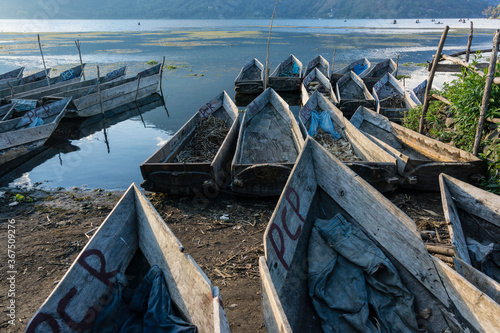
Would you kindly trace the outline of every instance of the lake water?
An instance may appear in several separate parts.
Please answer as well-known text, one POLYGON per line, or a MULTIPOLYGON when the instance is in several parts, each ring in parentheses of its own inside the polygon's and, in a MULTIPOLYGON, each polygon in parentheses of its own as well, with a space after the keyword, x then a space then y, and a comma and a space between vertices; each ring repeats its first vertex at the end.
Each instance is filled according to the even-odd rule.
MULTIPOLYGON (((48 149, 0 180, 0 186, 42 184, 48 188, 83 186, 91 188, 126 189, 132 182, 140 183, 142 179, 139 166, 167 140, 205 103, 224 89, 234 99, 234 80, 242 66, 254 57, 265 63, 269 20, 139 20, 118 20, 0 20, 0 73, 24 65, 26 73, 34 72, 43 67, 35 35, 40 32, 46 64, 54 69, 54 75, 79 63, 75 40, 80 40, 87 77, 96 77, 96 65, 100 65, 102 73, 128 64, 128 76, 150 66, 146 62, 153 60, 160 62, 164 55, 170 69, 165 71, 162 84, 164 99, 170 115, 158 103, 144 106, 118 119, 105 122, 106 132, 100 123, 74 134, 71 139, 51 143, 48 149)), ((461 23, 456 19, 436 19, 436 23, 425 19, 418 24, 413 20, 397 20, 397 24, 391 24, 392 20, 274 20, 270 50, 271 70, 293 52, 305 65, 319 53, 331 62, 335 50, 335 69, 364 56, 374 63, 389 57, 395 59, 399 54, 400 74, 412 75, 405 82, 407 89, 415 86, 429 75, 424 68, 415 64, 430 60, 435 51, 445 24, 451 27, 445 46, 446 53, 465 50, 469 30, 469 22, 461 23)), ((474 19, 473 49, 491 49, 494 30, 500 27, 500 21, 474 19)), ((434 80, 437 86, 450 79, 450 75, 440 75, 434 80)))

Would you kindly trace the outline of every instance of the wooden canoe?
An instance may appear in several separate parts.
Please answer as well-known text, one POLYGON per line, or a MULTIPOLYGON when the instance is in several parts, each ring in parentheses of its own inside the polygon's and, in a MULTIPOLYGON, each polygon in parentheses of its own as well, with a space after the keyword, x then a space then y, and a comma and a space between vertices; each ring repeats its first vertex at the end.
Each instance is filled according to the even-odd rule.
POLYGON ((376 112, 386 116, 391 121, 401 123, 404 118, 407 111, 417 106, 416 105, 399 81, 391 74, 387 72, 373 87, 373 95, 376 105, 376 112))
POLYGON ((451 240, 455 253, 457 271, 462 274, 471 282, 482 281, 478 288, 483 290, 500 304, 500 281, 493 276, 491 270, 481 263, 470 247, 471 240, 486 246, 493 244, 500 244, 500 196, 486 191, 442 173, 439 178, 444 215, 447 223, 451 240), (489 286, 486 288, 479 287, 485 285, 489 286))
POLYGON ((171 299, 178 316, 196 326, 200 332, 229 332, 229 327, 223 307, 218 288, 212 286, 210 281, 189 254, 185 253, 182 245, 144 195, 132 184, 73 263, 65 275, 33 317, 28 324, 26 332, 48 331, 50 326, 53 332, 90 332, 94 325, 96 317, 105 304, 118 273, 123 273, 131 283, 133 279, 141 279, 151 266, 157 265, 163 272, 171 299))
POLYGON ((359 130, 343 117, 342 112, 330 102, 316 90, 299 112, 299 125, 304 136, 306 139, 311 125, 311 117, 312 113, 321 113, 325 111, 329 113, 331 119, 336 132, 341 135, 341 140, 343 140, 351 145, 353 153, 358 159, 348 160, 343 159, 342 162, 356 172, 356 173, 381 192, 393 191, 397 188, 399 181, 396 168, 396 159, 369 139, 359 130))
POLYGON ((361 78, 362 78, 367 74, 371 67, 371 63, 366 58, 362 58, 354 61, 348 65, 338 70, 334 71, 332 71, 330 78, 331 84, 334 85, 345 75, 354 70, 360 68, 361 71, 356 74, 361 78))
POLYGON ((235 86, 235 91, 239 93, 246 94, 257 94, 263 92, 264 82, 264 67, 262 63, 258 60, 254 58, 243 66, 243 67, 236 78, 234 82, 235 86))
POLYGON ((375 99, 364 84, 361 78, 353 72, 351 70, 336 82, 336 92, 339 102, 339 107, 342 112, 348 119, 352 116, 359 106, 371 108, 375 108, 375 99))
POLYGON ((23 67, 21 67, 2 74, 0 74, 0 86, 3 85, 12 80, 22 78, 24 69, 26 69, 23 67))
POLYGON ((365 76, 362 79, 370 92, 373 88, 373 87, 384 75, 388 73, 395 76, 397 72, 397 64, 390 58, 377 63, 375 66, 371 66, 365 76))
POLYGON ((52 96, 61 97, 72 96, 76 108, 69 109, 66 117, 71 118, 79 118, 90 117, 102 113, 106 114, 107 112, 112 110, 127 103, 132 102, 151 95, 158 91, 159 80, 161 76, 161 64, 159 64, 138 73, 136 76, 119 80, 114 80, 100 85, 100 94, 102 101, 102 111, 97 85, 84 87, 58 93, 52 96))
MULTIPOLYGON (((47 85, 45 69, 43 70, 17 79, 9 80, 0 86, 0 98, 4 98, 12 95, 12 93, 16 94, 20 92, 29 91, 27 90, 33 89, 32 86, 37 85, 44 85, 40 81, 44 80, 47 85)), ((47 74, 50 73, 50 68, 47 69, 47 74)))
POLYGON ((244 114, 240 128, 235 155, 231 166, 232 184, 232 191, 239 194, 254 196, 276 196, 280 194, 303 145, 303 138, 297 123, 287 104, 272 88, 268 88, 248 106, 244 114))
POLYGON ((269 77, 269 87, 273 88, 275 91, 280 92, 299 91, 301 82, 303 78, 302 73, 302 63, 292 54, 286 59, 276 67, 269 77))
POLYGON ((163 192, 175 195, 190 195, 208 192, 216 192, 230 183, 230 165, 236 145, 241 118, 235 105, 228 94, 224 91, 199 109, 195 115, 169 140, 140 166, 144 182, 140 185, 148 191, 163 192), (222 144, 218 149, 217 153, 210 162, 176 162, 176 159, 191 141, 197 128, 210 116, 224 120, 229 131, 222 144))
MULTIPOLYGON (((84 81, 74 80, 65 81, 65 83, 42 87, 18 94, 15 96, 16 98, 31 99, 37 99, 39 100, 46 96, 55 96, 66 92, 73 91, 83 88, 87 88, 89 89, 93 88, 92 92, 97 91, 97 78, 93 78, 84 81)), ((100 78, 100 83, 102 84, 113 81, 122 79, 125 77, 127 66, 124 66, 108 73, 104 76, 100 78)))
POLYGON ((418 105, 422 105, 424 102, 425 96, 425 92, 427 85, 427 79, 426 79, 412 90, 410 92, 410 98, 418 105))
POLYGON ((329 153, 315 141, 308 138, 275 209, 264 235, 265 257, 261 257, 259 261, 262 289, 264 319, 267 332, 321 332, 321 325, 309 295, 308 276, 308 247, 313 225, 317 218, 329 219, 340 213, 346 220, 359 228, 381 249, 397 270, 404 285, 413 296, 415 313, 420 313, 425 309, 431 316, 419 318, 418 323, 422 329, 431 332, 442 332, 451 325, 447 321, 483 332, 492 332, 500 330, 500 306, 486 296, 479 297, 478 291, 452 270, 437 264, 427 252, 414 222, 386 198, 329 153), (449 295, 457 296, 459 292, 467 296, 472 294, 478 298, 463 300, 449 295), (474 301, 481 307, 474 306, 474 301))
POLYGON ((314 68, 304 79, 301 85, 301 106, 305 105, 305 104, 314 91, 318 91, 328 99, 332 104, 336 105, 338 104, 338 100, 327 77, 317 68, 314 68))
POLYGON ((72 98, 67 98, 26 112, 24 116, 6 121, 0 122, 0 165, 30 152, 42 146, 54 131, 65 114, 67 107, 72 98), (44 123, 37 126, 29 127, 41 119, 44 123))
POLYGON ((324 76, 328 78, 330 70, 330 65, 328 61, 323 57, 319 54, 318 56, 311 60, 306 67, 305 71, 304 76, 305 77, 310 74, 313 70, 317 68, 324 76))
POLYGON ((474 176, 482 173, 484 168, 484 162, 470 153, 433 139, 389 121, 386 117, 366 108, 360 107, 350 120, 352 124, 366 134, 369 138, 394 156, 397 160, 398 173, 404 178, 401 186, 413 189, 435 191, 439 191, 439 174, 443 172, 463 180, 467 180, 474 176))

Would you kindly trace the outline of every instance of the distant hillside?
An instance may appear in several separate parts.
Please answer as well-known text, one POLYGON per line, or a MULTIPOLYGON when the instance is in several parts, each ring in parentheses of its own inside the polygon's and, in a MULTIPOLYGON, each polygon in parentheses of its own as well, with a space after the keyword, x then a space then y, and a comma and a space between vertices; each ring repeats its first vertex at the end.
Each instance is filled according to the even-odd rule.
MULTIPOLYGON (((127 18, 160 19, 164 18, 179 19, 217 19, 240 18, 270 18, 274 4, 274 0, 111 0, 39 0, 18 0, 16 1, 1 1, 0 6, 0 18, 45 19, 122 19, 127 18)), ((485 17, 482 13, 492 4, 492 0, 349 0, 321 0, 317 1, 295 0, 282 0, 278 3, 277 18, 406 18, 485 17)))

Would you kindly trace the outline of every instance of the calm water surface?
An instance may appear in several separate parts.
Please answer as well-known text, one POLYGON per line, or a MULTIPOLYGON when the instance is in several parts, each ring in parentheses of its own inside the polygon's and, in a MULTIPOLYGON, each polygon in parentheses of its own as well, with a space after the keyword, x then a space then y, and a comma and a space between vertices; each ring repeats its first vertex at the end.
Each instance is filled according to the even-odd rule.
MULTIPOLYGON (((133 182, 140 183, 142 179, 139 166, 167 140, 208 100, 225 89, 234 99, 234 80, 243 64, 255 57, 265 63, 269 20, 144 20, 129 20, 0 20, 0 73, 21 66, 26 66, 25 73, 35 72, 43 67, 35 35, 40 32, 46 64, 54 69, 53 75, 78 63, 78 54, 73 41, 80 39, 87 77, 95 77, 97 64, 103 72, 128 64, 128 76, 150 66, 146 63, 151 60, 161 61, 163 55, 170 69, 165 71, 162 84, 164 99, 171 117, 166 114, 165 108, 157 103, 144 106, 104 123, 99 123, 81 130, 73 129, 71 138, 52 142, 46 150, 21 166, 7 177, 0 178, 0 186, 31 185, 41 182, 47 188, 82 186, 92 188, 125 189, 133 182)), ((335 50, 335 69, 361 57, 366 57, 374 63, 389 57, 395 59, 399 54, 400 74, 412 74, 405 82, 407 88, 411 88, 427 77, 428 73, 419 64, 430 60, 435 51, 445 23, 451 27, 444 51, 450 53, 465 49, 470 23, 461 23, 456 19, 435 19, 444 25, 422 19, 419 25, 413 20, 397 20, 397 24, 391 24, 392 20, 281 20, 275 20, 270 50, 271 69, 292 53, 305 64, 320 53, 331 62, 335 50)), ((473 49, 491 48, 493 33, 500 25, 499 21, 474 19, 473 49)), ((435 81, 438 86, 452 77, 441 74, 435 81)), ((75 124, 63 123, 69 127, 75 124)))

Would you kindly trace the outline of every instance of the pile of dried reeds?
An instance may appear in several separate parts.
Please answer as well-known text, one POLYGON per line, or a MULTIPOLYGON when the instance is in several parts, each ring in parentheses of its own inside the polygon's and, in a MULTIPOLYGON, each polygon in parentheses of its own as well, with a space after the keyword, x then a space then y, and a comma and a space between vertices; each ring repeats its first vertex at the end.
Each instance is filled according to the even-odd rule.
POLYGON ((361 161, 361 158, 356 155, 355 154, 350 143, 342 138, 335 140, 333 138, 330 134, 319 128, 317 133, 314 137, 315 140, 336 157, 343 161, 361 161))

